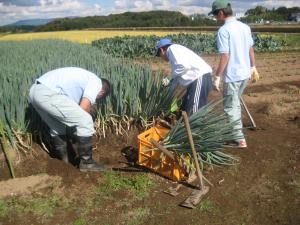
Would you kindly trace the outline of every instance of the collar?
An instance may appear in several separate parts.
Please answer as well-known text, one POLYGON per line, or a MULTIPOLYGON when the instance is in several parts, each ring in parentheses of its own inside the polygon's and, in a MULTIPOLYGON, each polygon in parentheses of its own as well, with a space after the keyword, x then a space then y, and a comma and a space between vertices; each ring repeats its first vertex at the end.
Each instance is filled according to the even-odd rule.
POLYGON ((225 19, 225 23, 229 23, 237 20, 236 19, 236 18, 232 16, 230 17, 225 19))

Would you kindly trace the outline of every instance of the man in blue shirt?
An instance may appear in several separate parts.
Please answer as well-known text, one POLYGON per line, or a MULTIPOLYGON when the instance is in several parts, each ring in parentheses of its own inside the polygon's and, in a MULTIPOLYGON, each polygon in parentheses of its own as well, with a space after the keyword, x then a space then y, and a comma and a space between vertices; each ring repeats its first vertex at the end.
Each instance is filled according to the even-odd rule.
POLYGON ((208 14, 213 14, 216 19, 225 24, 218 30, 217 39, 217 44, 218 50, 221 56, 219 64, 216 73, 214 77, 213 84, 216 90, 220 91, 220 80, 223 79, 224 111, 227 115, 230 122, 237 122, 233 129, 233 133, 236 138, 232 141, 241 148, 247 147, 247 145, 242 129, 240 98, 252 74, 253 81, 258 80, 258 74, 255 67, 255 60, 253 46, 253 39, 252 39, 250 27, 234 18, 231 6, 228 0, 215 0, 212 5, 212 11, 208 14))
POLYGON ((101 79, 95 74, 83 69, 75 67, 66 67, 53 70, 46 73, 37 79, 30 89, 29 98, 31 104, 50 128, 51 142, 52 146, 51 153, 56 157, 68 163, 68 157, 66 137, 66 133, 67 127, 71 128, 75 128, 75 135, 78 145, 78 152, 80 160, 79 169, 84 172, 91 171, 105 171, 104 165, 95 162, 92 157, 92 137, 95 131, 92 118, 90 114, 91 110, 91 106, 95 103, 96 99, 104 98, 110 89, 110 83, 105 79, 101 79))

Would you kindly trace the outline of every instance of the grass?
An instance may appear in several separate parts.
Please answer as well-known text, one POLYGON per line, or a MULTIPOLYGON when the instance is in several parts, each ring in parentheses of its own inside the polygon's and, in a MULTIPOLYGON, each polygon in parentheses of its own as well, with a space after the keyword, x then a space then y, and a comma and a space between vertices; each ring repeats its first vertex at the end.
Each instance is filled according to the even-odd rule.
POLYGON ((66 208, 69 206, 68 202, 60 197, 59 196, 43 197, 33 198, 35 197, 18 197, 14 196, 6 200, 0 200, 0 217, 5 218, 3 217, 8 217, 13 213, 17 213, 18 215, 27 214, 31 213, 32 214, 36 216, 40 216, 48 218, 54 217, 55 209, 59 207, 66 208))
POLYGON ((211 212, 216 211, 216 207, 215 207, 214 203, 208 200, 203 200, 205 201, 202 201, 198 207, 201 210, 199 211, 206 212, 211 212))
POLYGON ((4 200, 0 200, 0 217, 6 217, 8 214, 9 209, 7 204, 4 200))
POLYGON ((122 191, 128 190, 132 192, 136 198, 140 200, 149 195, 149 189, 154 186, 154 184, 152 180, 146 175, 142 174, 142 175, 129 176, 121 174, 116 174, 111 172, 107 172, 105 173, 104 186, 100 187, 100 191, 98 188, 98 195, 111 195, 113 192, 122 191))
POLYGON ((86 225, 87 223, 87 221, 86 220, 82 218, 80 218, 76 219, 73 223, 73 225, 86 225))
POLYGON ((150 215, 150 209, 148 208, 137 208, 131 213, 133 214, 129 216, 131 217, 126 221, 126 225, 133 225, 146 224, 144 223, 146 218, 147 217, 150 215))
POLYGON ((300 49, 300 33, 278 33, 274 34, 270 33, 269 35, 271 35, 276 40, 282 40, 286 41, 289 50, 290 49, 300 49))
POLYGON ((259 96, 255 93, 250 92, 249 94, 248 92, 248 96, 251 97, 257 97, 259 96))
POLYGON ((106 207, 106 204, 110 204, 118 200, 118 203, 115 209, 125 207, 130 209, 130 212, 125 213, 125 220, 127 220, 127 224, 133 225, 141 223, 138 222, 142 221, 145 216, 149 215, 150 209, 146 208, 137 208, 132 211, 131 207, 132 207, 134 201, 138 200, 139 201, 143 199, 149 195, 150 189, 152 187, 156 184, 149 178, 147 174, 130 175, 108 171, 104 173, 104 176, 99 179, 97 186, 91 188, 91 193, 83 198, 80 204, 85 206, 77 210, 78 217, 74 222, 73 220, 73 225, 83 225, 90 224, 94 222, 89 219, 91 213, 95 213, 98 209, 106 207), (129 219, 127 213, 131 215, 129 219), (121 197, 123 201, 119 201, 121 197))

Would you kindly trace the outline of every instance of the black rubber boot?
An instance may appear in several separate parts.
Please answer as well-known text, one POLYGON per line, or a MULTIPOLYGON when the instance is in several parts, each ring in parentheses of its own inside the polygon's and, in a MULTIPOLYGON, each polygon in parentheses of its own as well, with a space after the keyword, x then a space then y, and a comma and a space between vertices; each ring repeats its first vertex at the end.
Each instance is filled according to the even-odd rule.
POLYGON ((81 172, 87 172, 91 171, 96 172, 101 172, 105 171, 105 167, 103 164, 97 163, 92 159, 92 137, 78 137, 78 152, 80 160, 79 168, 81 172))
POLYGON ((52 156, 61 160, 62 160, 67 163, 69 162, 68 157, 67 144, 66 140, 66 136, 55 136, 51 138, 51 142, 52 148, 51 150, 52 156))

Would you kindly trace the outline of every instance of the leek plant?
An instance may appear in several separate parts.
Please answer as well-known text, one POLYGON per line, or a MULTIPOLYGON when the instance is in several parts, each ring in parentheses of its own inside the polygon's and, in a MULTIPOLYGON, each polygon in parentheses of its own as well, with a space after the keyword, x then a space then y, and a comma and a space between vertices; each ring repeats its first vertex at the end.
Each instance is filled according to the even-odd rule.
POLYGON ((7 163, 9 168, 9 170, 11 174, 12 178, 15 178, 14 167, 13 168, 13 163, 9 155, 8 150, 7 142, 4 128, 3 123, 0 119, 0 144, 3 151, 6 158, 7 163))
MULTIPOLYGON (((221 106, 222 100, 212 102, 203 107, 195 113, 190 116, 189 121, 196 151, 202 167, 204 163, 211 165, 231 165, 238 162, 237 158, 229 154, 227 154, 221 151, 224 147, 224 142, 234 140, 233 132, 234 132, 233 126, 236 122, 231 123, 227 122, 226 115, 222 111, 221 106)), ((186 155, 192 156, 191 148, 189 144, 186 130, 184 124, 182 117, 161 142, 168 150, 175 151, 182 159, 186 159, 186 155)))
POLYGON ((97 104, 99 110, 95 124, 98 135, 103 136, 109 128, 118 134, 123 134, 136 122, 141 122, 142 126, 147 126, 151 120, 165 110, 169 110, 172 100, 172 96, 165 90, 161 86, 159 81, 163 78, 161 72, 153 72, 149 66, 144 64, 137 65, 128 60, 122 59, 117 59, 102 52, 97 48, 90 46, 59 40, 34 40, 36 41, 14 42, 0 42, 0 93, 2 97, 0 100, 0 118, 4 123, 4 127, 11 144, 22 146, 25 153, 27 150, 26 143, 22 140, 27 137, 20 134, 28 132, 36 139, 41 137, 45 138, 44 134, 47 129, 39 117, 30 106, 28 100, 28 95, 30 87, 39 76, 51 70, 61 67, 74 66, 86 69, 110 81, 112 85, 112 90, 109 96, 104 100, 100 100, 97 104))

